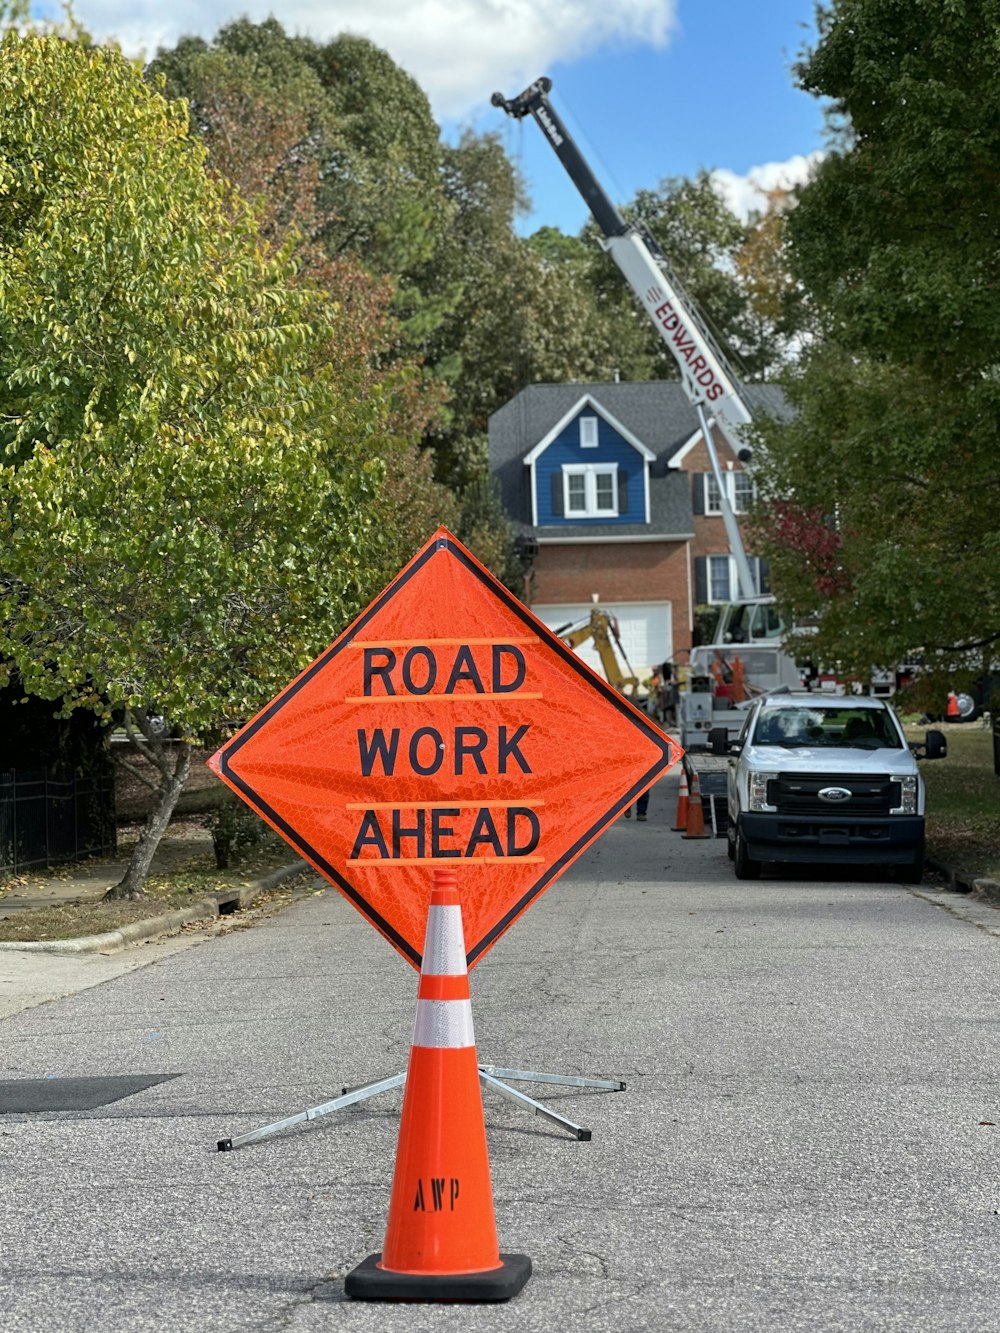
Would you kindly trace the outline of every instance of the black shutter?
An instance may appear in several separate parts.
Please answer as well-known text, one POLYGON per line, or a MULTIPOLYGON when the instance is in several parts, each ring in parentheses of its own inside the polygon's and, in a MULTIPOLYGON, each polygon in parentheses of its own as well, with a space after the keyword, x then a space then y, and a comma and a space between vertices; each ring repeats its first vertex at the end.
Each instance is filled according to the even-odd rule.
POLYGON ((628 489, 629 475, 625 468, 619 467, 617 477, 618 501, 618 511, 619 515, 626 515, 629 510, 628 489))
POLYGON ((707 558, 703 556, 694 559, 695 576, 695 605, 706 605, 709 600, 707 558))
POLYGON ((563 479, 561 469, 554 471, 551 475, 551 504, 553 517, 560 517, 564 515, 564 502, 563 479))
POLYGON ((770 575, 770 561, 764 558, 757 558, 757 576, 758 592, 763 595, 771 592, 770 575))
POLYGON ((705 515, 705 474, 695 473, 692 476, 692 506, 694 515, 705 515))

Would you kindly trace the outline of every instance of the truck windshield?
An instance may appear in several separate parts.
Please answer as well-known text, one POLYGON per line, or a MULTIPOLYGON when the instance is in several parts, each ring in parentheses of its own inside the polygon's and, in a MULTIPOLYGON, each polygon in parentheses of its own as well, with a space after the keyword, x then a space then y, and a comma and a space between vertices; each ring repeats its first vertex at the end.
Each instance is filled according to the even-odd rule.
POLYGON ((804 706, 800 708, 761 709, 753 739, 754 744, 785 746, 789 748, 818 747, 874 749, 888 748, 899 749, 902 743, 887 712, 880 710, 845 707, 841 709, 815 709, 804 706))

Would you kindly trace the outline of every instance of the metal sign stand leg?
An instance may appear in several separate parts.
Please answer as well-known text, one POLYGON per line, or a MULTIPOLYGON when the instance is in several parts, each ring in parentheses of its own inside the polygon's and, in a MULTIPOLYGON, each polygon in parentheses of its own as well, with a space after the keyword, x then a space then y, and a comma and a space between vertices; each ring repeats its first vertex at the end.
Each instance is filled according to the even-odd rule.
POLYGON ((479 1065, 480 1082, 506 1097, 532 1109, 535 1113, 564 1128, 578 1140, 589 1141, 592 1137, 591 1130, 578 1125, 517 1089, 510 1087, 506 1080, 546 1083, 552 1085, 620 1091, 625 1090, 626 1085, 623 1081, 554 1074, 506 1068, 489 1065, 479 1065))
MULTIPOLYGON (((571 1076, 505 1068, 489 1065, 479 1065, 479 1074, 481 1083, 563 1128, 580 1141, 589 1141, 592 1135, 590 1130, 580 1126, 518 1090, 508 1085, 504 1080, 547 1083, 553 1085, 621 1091, 627 1086, 623 1081, 571 1076)), ((226 1152, 249 1143, 259 1141, 299 1124, 322 1117, 404 1084, 405 1072, 383 1078, 352 1089, 344 1088, 340 1097, 244 1134, 217 1141, 217 1151, 226 1152)))

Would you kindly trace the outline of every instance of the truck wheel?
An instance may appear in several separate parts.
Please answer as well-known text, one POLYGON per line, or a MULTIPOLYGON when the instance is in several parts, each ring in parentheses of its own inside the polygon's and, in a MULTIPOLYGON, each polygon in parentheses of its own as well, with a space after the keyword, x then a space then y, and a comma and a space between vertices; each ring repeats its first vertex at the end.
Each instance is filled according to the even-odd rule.
POLYGON ((760 876, 762 863, 749 856, 745 837, 738 824, 736 832, 734 855, 734 866, 736 878, 743 880, 756 879, 760 876))
POLYGON ((735 848, 735 836, 731 828, 727 832, 727 853, 728 857, 731 861, 735 860, 736 853, 735 848))
POLYGON ((978 719, 983 711, 973 696, 966 692, 959 692, 956 699, 958 711, 957 721, 970 722, 978 719))
POLYGON ((898 868, 896 876, 899 882, 909 884, 922 884, 924 869, 924 858, 922 852, 914 863, 898 868))

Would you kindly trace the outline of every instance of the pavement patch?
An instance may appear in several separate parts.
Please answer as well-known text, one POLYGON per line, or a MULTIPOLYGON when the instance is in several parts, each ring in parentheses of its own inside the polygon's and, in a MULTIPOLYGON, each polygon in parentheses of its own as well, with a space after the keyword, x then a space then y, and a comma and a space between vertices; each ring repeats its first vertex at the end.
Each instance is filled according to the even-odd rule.
POLYGON ((78 1111, 95 1109, 123 1099, 147 1088, 180 1076, 179 1073, 141 1076, 77 1077, 9 1080, 0 1081, 0 1114, 19 1114, 58 1111, 78 1111))

